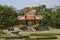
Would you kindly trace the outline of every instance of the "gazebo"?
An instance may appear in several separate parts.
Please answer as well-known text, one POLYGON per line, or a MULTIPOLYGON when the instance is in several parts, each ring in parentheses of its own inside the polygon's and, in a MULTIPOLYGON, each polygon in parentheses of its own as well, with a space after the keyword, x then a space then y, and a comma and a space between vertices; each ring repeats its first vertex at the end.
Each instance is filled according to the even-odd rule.
POLYGON ((41 20, 43 17, 40 15, 36 15, 36 11, 34 10, 30 10, 32 9, 28 10, 27 10, 23 16, 18 16, 18 20, 20 21, 20 24, 23 20, 27 26, 28 24, 28 22, 32 20, 34 21, 34 24, 36 20, 41 20))

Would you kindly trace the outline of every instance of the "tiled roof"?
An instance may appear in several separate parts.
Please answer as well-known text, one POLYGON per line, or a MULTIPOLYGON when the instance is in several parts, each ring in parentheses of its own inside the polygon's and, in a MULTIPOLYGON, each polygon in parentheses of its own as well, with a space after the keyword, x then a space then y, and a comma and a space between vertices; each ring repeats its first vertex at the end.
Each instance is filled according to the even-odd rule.
POLYGON ((31 10, 29 10, 29 12, 28 10, 24 16, 18 16, 18 20, 41 20, 42 18, 42 16, 39 16, 35 15, 35 13, 31 10))
POLYGON ((43 17, 37 16, 28 16, 24 17, 26 16, 24 16, 18 17, 18 20, 41 20, 42 18, 43 17))

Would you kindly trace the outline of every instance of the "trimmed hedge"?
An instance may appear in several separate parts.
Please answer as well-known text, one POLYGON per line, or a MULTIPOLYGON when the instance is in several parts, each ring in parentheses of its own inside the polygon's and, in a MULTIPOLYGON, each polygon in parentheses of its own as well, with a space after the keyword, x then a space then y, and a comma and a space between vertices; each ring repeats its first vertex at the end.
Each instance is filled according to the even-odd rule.
POLYGON ((58 37, 51 33, 31 33, 30 36, 30 38, 35 38, 46 39, 56 39, 58 37))
MULTIPOLYGON (((49 33, 43 32, 45 33, 41 32, 43 33, 39 32, 20 32, 19 36, 14 37, 16 36, 13 37, 8 35, 9 36, 4 36, 0 37, 0 38, 13 39, 21 39, 25 38, 30 39, 28 38, 35 39, 56 39, 58 37, 53 33, 49 33)), ((3 33, 3 35, 4 35, 4 34, 3 33)))
POLYGON ((50 36, 55 34, 49 33, 32 33, 29 35, 34 36, 50 36))
POLYGON ((55 36, 29 36, 29 38, 35 39, 39 38, 40 39, 57 39, 57 37, 55 36))
POLYGON ((29 38, 29 36, 20 36, 22 35, 15 36, 5 35, 7 36, 2 35, 0 38, 1 40, 1 38, 10 39, 20 39, 25 38, 29 38))

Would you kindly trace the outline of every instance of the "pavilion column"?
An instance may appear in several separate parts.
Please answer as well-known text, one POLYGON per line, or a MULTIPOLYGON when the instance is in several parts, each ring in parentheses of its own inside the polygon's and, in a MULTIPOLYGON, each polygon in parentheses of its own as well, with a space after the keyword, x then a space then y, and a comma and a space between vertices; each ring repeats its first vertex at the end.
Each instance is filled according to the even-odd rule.
POLYGON ((26 20, 26 24, 28 27, 28 20, 26 20))
POLYGON ((25 15, 26 25, 27 27, 28 25, 27 15, 25 15))
POLYGON ((34 24, 36 24, 36 19, 34 14, 34 24))
POLYGON ((21 24, 22 23, 20 19, 19 24, 21 24))
POLYGON ((36 20, 34 20, 34 24, 36 24, 36 20))

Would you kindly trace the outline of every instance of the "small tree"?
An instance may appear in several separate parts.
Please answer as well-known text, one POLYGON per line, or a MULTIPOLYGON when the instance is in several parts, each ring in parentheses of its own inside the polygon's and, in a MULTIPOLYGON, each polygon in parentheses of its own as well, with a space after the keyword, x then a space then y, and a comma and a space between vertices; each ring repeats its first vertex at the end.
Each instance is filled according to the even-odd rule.
POLYGON ((39 25, 40 24, 36 24, 36 25, 31 26, 36 29, 38 29, 39 25))

